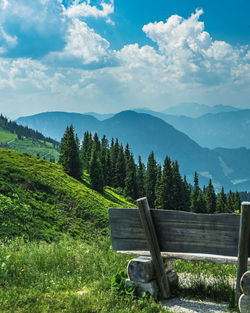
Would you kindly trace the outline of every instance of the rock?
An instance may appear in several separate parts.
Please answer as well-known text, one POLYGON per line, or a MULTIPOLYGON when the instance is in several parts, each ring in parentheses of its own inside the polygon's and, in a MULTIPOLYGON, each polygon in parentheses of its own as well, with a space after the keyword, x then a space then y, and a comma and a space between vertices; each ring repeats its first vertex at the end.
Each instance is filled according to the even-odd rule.
POLYGON ((139 257, 131 260, 128 264, 127 270, 128 274, 130 280, 144 283, 150 282, 151 280, 155 279, 155 272, 151 257, 145 257, 141 256, 139 257))
POLYGON ((250 271, 248 271, 244 273, 241 279, 240 283, 242 291, 245 295, 250 296, 250 271))
POLYGON ((173 271, 168 272, 167 275, 168 279, 170 284, 175 285, 178 283, 178 276, 176 272, 172 270, 173 271))
POLYGON ((164 259, 163 262, 164 260, 164 265, 166 273, 167 273, 173 270, 174 266, 174 260, 172 259, 164 259))
POLYGON ((244 295, 245 294, 241 295, 240 299, 239 300, 239 308, 241 313, 250 313, 250 296, 244 295))
POLYGON ((156 280, 152 280, 152 281, 146 283, 137 281, 132 281, 129 279, 127 279, 126 282, 126 286, 129 287, 130 287, 132 283, 136 288, 136 292, 139 294, 141 294, 143 292, 149 292, 152 296, 157 295, 159 291, 158 286, 156 280))

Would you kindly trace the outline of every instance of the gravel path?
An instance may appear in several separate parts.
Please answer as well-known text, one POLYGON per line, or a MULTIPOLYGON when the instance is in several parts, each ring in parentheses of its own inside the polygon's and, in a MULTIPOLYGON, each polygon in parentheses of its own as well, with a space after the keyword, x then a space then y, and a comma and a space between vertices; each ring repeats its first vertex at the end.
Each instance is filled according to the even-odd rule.
POLYGON ((164 300, 162 303, 165 308, 167 308, 173 312, 180 313, 221 313, 221 312, 225 313, 229 313, 228 304, 224 303, 219 304, 211 301, 206 300, 208 301, 191 300, 174 298, 175 299, 168 300, 164 300))

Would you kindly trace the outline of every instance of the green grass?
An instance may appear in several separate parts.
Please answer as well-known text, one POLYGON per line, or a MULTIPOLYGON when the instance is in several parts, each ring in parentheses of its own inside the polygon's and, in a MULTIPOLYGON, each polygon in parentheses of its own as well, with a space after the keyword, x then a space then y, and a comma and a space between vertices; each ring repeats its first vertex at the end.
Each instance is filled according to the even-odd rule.
POLYGON ((101 231, 108 227, 108 207, 131 207, 133 205, 120 196, 116 195, 112 189, 107 189, 102 195, 90 188, 87 177, 83 177, 83 181, 79 182, 66 174, 60 165, 31 157, 29 155, 18 153, 12 150, 4 149, 0 149, 0 194, 7 198, 2 198, 2 204, 0 208, 0 219, 2 224, 6 224, 5 230, 0 233, 2 239, 6 230, 6 236, 10 238, 16 236, 24 235, 28 240, 37 239, 54 240, 61 237, 62 233, 67 233, 73 236, 91 236, 96 233, 101 231), (12 225, 12 218, 13 214, 17 220, 17 224, 21 226, 14 231, 12 225), (26 230, 21 227, 25 220, 26 230))
POLYGON ((19 152, 24 152, 36 157, 38 153, 40 157, 49 160, 53 158, 57 161, 59 157, 59 153, 58 150, 53 147, 52 143, 47 142, 45 141, 28 138, 22 137, 22 139, 18 139, 17 135, 0 127, 0 144, 7 146, 9 148, 19 152))
MULTIPOLYGON (((134 256, 124 255, 119 255, 111 249, 109 237, 99 237, 89 241, 64 237, 61 241, 52 243, 40 242, 25 242, 21 239, 13 240, 7 244, 1 243, 0 248, 0 313, 7 313, 41 313, 59 313, 63 312, 68 313, 78 312, 123 313, 141 312, 148 313, 166 313, 171 311, 163 309, 161 305, 151 297, 137 297, 112 289, 112 279, 119 273, 126 270, 127 263, 134 256)), ((235 275, 235 267, 201 262, 176 261, 175 269, 178 273, 193 274, 193 287, 184 289, 180 286, 174 291, 174 295, 200 299, 207 298, 230 303, 231 290, 225 288, 229 283, 229 279, 235 275), (212 279, 217 279, 217 283, 207 286, 202 279, 204 275, 212 279)))
POLYGON ((111 288, 111 280, 116 274, 125 269, 128 261, 132 257, 126 256, 118 255, 111 249, 109 239, 104 239, 87 242, 66 238, 58 243, 49 244, 44 242, 37 243, 33 242, 25 243, 21 240, 12 241, 9 245, 0 245, 0 309, 1 313, 8 313, 12 312, 19 313, 38 313, 42 312, 57 313, 63 312, 67 313, 76 312, 129 313, 136 312, 153 313, 168 312, 159 304, 155 302, 152 298, 136 299, 128 295, 121 295, 111 288), (82 294, 78 293, 80 290, 82 294))
POLYGON ((0 144, 6 144, 11 141, 16 139, 17 137, 17 135, 10 132, 0 127, 0 144))
POLYGON ((45 142, 41 140, 36 140, 27 138, 22 138, 24 139, 20 140, 17 139, 9 143, 8 146, 11 149, 15 150, 19 152, 24 152, 28 153, 33 156, 37 156, 38 153, 40 157, 41 158, 45 158, 46 160, 50 160, 50 158, 54 158, 57 161, 59 157, 59 152, 55 149, 54 149, 52 144, 48 142, 45 142))

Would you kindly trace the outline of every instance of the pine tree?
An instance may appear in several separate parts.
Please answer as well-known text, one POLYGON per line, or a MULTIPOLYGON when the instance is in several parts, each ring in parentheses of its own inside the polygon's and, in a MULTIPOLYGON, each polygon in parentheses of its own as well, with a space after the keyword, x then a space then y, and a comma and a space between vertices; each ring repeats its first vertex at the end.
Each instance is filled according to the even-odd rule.
POLYGON ((155 198, 155 191, 157 172, 157 167, 156 162, 154 158, 154 154, 155 153, 151 152, 148 158, 146 174, 145 183, 145 187, 146 195, 149 205, 152 208, 154 206, 155 198))
POLYGON ((179 165, 177 161, 176 161, 172 163, 172 173, 173 181, 172 188, 173 208, 173 209, 181 211, 182 209, 182 212, 185 208, 185 200, 184 189, 184 185, 179 169, 179 165))
POLYGON ((206 204, 205 193, 204 195, 203 191, 199 190, 197 200, 197 209, 198 207, 197 213, 207 213, 207 209, 206 204))
POLYGON ((184 191, 184 196, 185 206, 184 210, 186 211, 190 211, 191 201, 191 188, 190 183, 189 185, 186 179, 186 177, 185 175, 183 179, 184 191))
POLYGON ((111 144, 110 154, 111 164, 111 174, 110 172, 111 178, 111 186, 116 187, 114 188, 119 187, 119 183, 116 170, 117 169, 117 165, 119 150, 119 143, 117 137, 115 143, 116 144, 111 144))
POLYGON ((173 172, 172 168, 171 159, 167 156, 164 161, 163 171, 162 176, 162 209, 173 210, 175 210, 173 195, 173 172))
POLYGON ((144 197, 145 195, 145 166, 142 162, 141 160, 141 156, 139 155, 138 159, 138 163, 136 175, 138 190, 138 197, 144 197))
POLYGON ((227 212, 229 213, 233 213, 235 208, 235 194, 231 191, 233 190, 230 190, 227 196, 227 212))
POLYGON ((240 195, 238 191, 236 191, 235 196, 235 202, 234 211, 239 211, 240 213, 241 209, 241 200, 240 195))
POLYGON ((128 160, 126 171, 125 186, 124 191, 126 196, 129 197, 130 197, 135 200, 136 199, 138 198, 138 190, 136 178, 136 167, 133 156, 131 153, 130 157, 129 162, 128 160))
POLYGON ((91 133, 89 133, 88 131, 84 133, 84 137, 83 139, 81 148, 80 152, 80 156, 82 164, 83 169, 89 171, 89 164, 91 156, 92 146, 92 138, 91 133))
MULTIPOLYGON (((107 157, 106 159, 108 149, 109 149, 108 141, 105 135, 102 138, 101 143, 100 160, 102 167, 103 171, 103 175, 104 185, 108 185, 107 182, 108 178, 107 177, 109 174, 110 167, 108 170, 107 167, 107 157)), ((109 160, 110 162, 110 159, 109 160)))
POLYGON ((216 196, 212 182, 211 178, 209 181, 209 185, 208 186, 205 190, 205 196, 207 212, 211 214, 215 213, 216 209, 216 196))
POLYGON ((201 190, 200 189, 199 185, 199 181, 197 172, 195 172, 194 179, 194 185, 193 189, 191 193, 191 207, 190 205, 191 212, 198 213, 200 211, 198 199, 199 194, 201 190))
POLYGON ((227 198, 224 192, 224 188, 222 187, 221 191, 218 195, 216 206, 216 213, 223 213, 227 212, 227 198))
POLYGON ((96 148, 96 144, 94 144, 92 149, 92 153, 90 163, 89 170, 90 180, 92 188, 100 192, 103 192, 104 183, 103 181, 103 177, 102 166, 100 161, 98 157, 98 154, 96 148))
POLYGON ((115 185, 118 187, 124 188, 125 186, 126 170, 126 166, 124 154, 123 147, 124 146, 120 145, 117 159, 115 171, 115 176, 116 180, 115 185))
POLYGON ((155 209, 162 209, 163 207, 163 193, 162 186, 163 188, 162 179, 162 170, 161 165, 158 165, 157 168, 157 174, 155 190, 155 200, 154 205, 155 209))
POLYGON ((75 135, 73 126, 72 125, 69 127, 67 127, 65 132, 61 140, 60 153, 58 163, 62 165, 65 172, 71 176, 77 179, 81 179, 81 164, 79 154, 79 150, 77 140, 75 135))
POLYGON ((111 186, 112 182, 111 171, 111 164, 110 151, 111 150, 107 149, 105 159, 105 166, 104 171, 105 183, 107 186, 111 186))

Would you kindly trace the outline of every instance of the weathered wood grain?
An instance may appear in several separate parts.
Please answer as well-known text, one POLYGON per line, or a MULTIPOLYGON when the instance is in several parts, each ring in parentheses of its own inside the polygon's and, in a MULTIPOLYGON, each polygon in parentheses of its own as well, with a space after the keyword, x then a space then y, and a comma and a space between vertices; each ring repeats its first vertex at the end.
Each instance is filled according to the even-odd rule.
POLYGON ((247 265, 249 253, 250 238, 250 202, 242 202, 241 207, 241 212, 240 231, 239 235, 238 254, 238 263, 237 270, 236 291, 236 301, 237 303, 241 294, 240 283, 241 278, 243 275, 247 270, 247 265))
MULTIPOLYGON (((232 214, 197 214, 186 212, 162 210, 151 210, 151 214, 159 242, 160 250, 164 252, 194 253, 205 254, 211 254, 229 256, 237 256, 239 235, 240 215, 232 214)), ((110 208, 109 213, 111 232, 112 246, 114 250, 120 251, 137 250, 148 250, 147 244, 140 218, 138 209, 128 209, 124 208, 120 209, 110 208)))
POLYGON ((146 198, 142 198, 137 200, 141 222, 144 230, 145 236, 147 240, 147 244, 150 251, 155 270, 157 283, 164 299, 169 298, 171 295, 169 285, 160 251, 157 235, 156 235, 154 223, 153 223, 149 206, 146 198))

